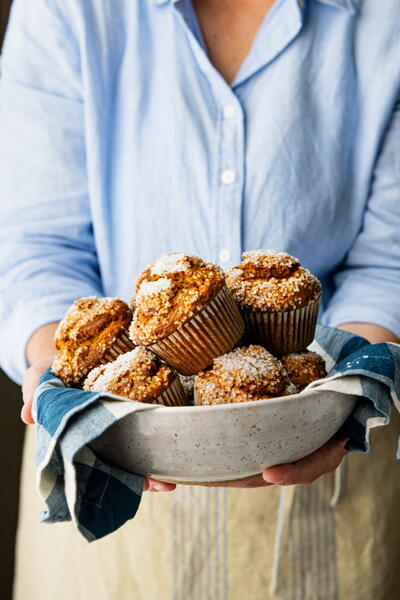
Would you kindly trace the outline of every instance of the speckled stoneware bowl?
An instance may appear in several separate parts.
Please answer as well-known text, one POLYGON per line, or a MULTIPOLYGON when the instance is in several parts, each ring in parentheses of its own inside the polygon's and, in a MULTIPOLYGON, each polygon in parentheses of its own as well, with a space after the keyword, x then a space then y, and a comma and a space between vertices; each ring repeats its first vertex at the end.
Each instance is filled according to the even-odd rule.
POLYGON ((269 466, 296 461, 317 449, 335 434, 354 408, 357 397, 343 393, 311 389, 296 395, 245 403, 210 406, 166 407, 135 413, 121 419, 91 445, 96 453, 120 467, 135 473, 150 475, 161 480, 187 483, 220 482, 244 478, 259 473, 269 466))

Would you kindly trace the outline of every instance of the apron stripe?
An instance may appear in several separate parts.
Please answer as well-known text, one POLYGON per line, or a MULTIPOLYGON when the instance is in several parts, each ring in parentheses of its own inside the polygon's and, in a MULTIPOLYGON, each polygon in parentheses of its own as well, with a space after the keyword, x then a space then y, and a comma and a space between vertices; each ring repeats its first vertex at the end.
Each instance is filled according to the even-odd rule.
POLYGON ((320 485, 315 485, 311 487, 313 487, 315 502, 312 515, 315 523, 315 542, 316 570, 316 575, 315 579, 316 583, 316 600, 323 597, 322 592, 321 564, 322 545, 321 542, 321 528, 320 493, 320 485))
POLYGON ((229 582, 228 541, 228 489, 224 488, 223 491, 223 539, 224 543, 223 552, 223 600, 228 600, 229 596, 229 582))
POLYGON ((211 489, 206 487, 206 517, 205 521, 206 535, 206 599, 211 600, 211 572, 210 557, 211 545, 210 540, 211 536, 210 529, 210 515, 211 489))
POLYGON ((198 600, 202 600, 203 596, 203 578, 204 574, 203 553, 203 502, 204 496, 203 489, 198 486, 196 490, 197 494, 197 506, 198 510, 197 514, 198 534, 198 544, 197 542, 198 550, 198 556, 197 554, 198 562, 197 574, 198 580, 198 600))
POLYGON ((189 563, 189 578, 188 576, 189 584, 190 598, 194 600, 195 569, 195 555, 197 543, 194 543, 194 533, 195 513, 194 490, 192 485, 188 489, 190 501, 190 505, 187 510, 188 514, 189 522, 189 538, 190 542, 189 563))
POLYGON ((299 502, 298 490, 296 487, 296 491, 291 514, 290 521, 290 527, 289 532, 290 538, 290 554, 291 576, 291 587, 289 596, 290 600, 296 600, 298 586, 297 585, 298 578, 297 573, 298 563, 296 560, 296 550, 298 545, 298 541, 299 533, 296 526, 297 513, 299 502))
POLYGON ((176 491, 172 493, 172 500, 171 504, 172 512, 172 543, 173 577, 173 600, 178 600, 178 572, 177 543, 177 506, 175 498, 176 491))
POLYGON ((215 553, 214 558, 215 580, 215 591, 213 597, 214 600, 219 600, 220 596, 220 592, 219 577, 221 572, 220 567, 220 555, 219 548, 220 540, 219 511, 219 488, 215 488, 214 491, 214 549, 215 553))

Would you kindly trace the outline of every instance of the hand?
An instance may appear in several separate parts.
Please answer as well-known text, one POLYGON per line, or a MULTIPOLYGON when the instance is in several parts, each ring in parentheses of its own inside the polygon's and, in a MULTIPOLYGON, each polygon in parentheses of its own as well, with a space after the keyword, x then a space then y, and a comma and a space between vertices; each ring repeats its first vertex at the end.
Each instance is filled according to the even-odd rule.
POLYGON ((169 483, 160 481, 149 477, 145 477, 144 486, 143 491, 157 492, 164 491, 172 491, 176 488, 176 484, 169 483))
POLYGON ((304 458, 294 463, 272 467, 263 471, 262 476, 265 481, 271 484, 282 485, 301 485, 310 484, 322 475, 334 472, 347 452, 345 448, 348 438, 343 439, 331 439, 315 452, 304 458))
POLYGON ((22 388, 23 400, 24 404, 21 411, 21 418, 24 423, 29 424, 34 424, 35 422, 32 416, 32 404, 34 391, 39 383, 40 376, 52 365, 54 358, 54 354, 43 357, 32 365, 25 373, 22 388))
MULTIPOLYGON (((264 470, 262 474, 247 478, 241 481, 235 481, 212 485, 210 487, 224 487, 246 489, 262 487, 272 485, 302 485, 309 484, 322 475, 334 472, 347 452, 344 447, 348 441, 348 437, 344 439, 331 439, 315 452, 304 458, 294 463, 275 466, 264 470)), ((171 491, 175 489, 176 485, 163 482, 150 478, 146 478, 144 491, 171 491)))
MULTIPOLYGON (((35 422, 32 416, 32 408, 33 394, 39 382, 40 376, 52 365, 55 355, 51 354, 42 358, 36 362, 25 372, 22 389, 24 406, 21 411, 21 418, 24 423, 29 424, 34 424, 35 422)), ((144 491, 173 491, 177 485, 164 482, 160 482, 150 477, 145 477, 144 486, 144 491)))

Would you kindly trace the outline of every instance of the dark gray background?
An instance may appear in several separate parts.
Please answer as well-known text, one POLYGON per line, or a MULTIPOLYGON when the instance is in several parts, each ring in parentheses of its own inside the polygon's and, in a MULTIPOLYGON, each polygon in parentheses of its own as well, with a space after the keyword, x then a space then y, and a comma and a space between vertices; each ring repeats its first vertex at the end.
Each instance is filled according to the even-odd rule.
MULTIPOLYGON (((21 403, 21 396, 20 389, 15 385, 0 371, 0 400, 2 408, 1 414, 0 441, 0 470, 1 476, 0 499, 0 600, 11 600, 11 595, 14 564, 14 548, 18 506, 18 494, 20 466, 24 427, 19 418, 21 403)), ((0 47, 6 23, 11 0, 0 0, 0 47)), ((7 340, 0 340, 1 344, 6 344, 7 340)))

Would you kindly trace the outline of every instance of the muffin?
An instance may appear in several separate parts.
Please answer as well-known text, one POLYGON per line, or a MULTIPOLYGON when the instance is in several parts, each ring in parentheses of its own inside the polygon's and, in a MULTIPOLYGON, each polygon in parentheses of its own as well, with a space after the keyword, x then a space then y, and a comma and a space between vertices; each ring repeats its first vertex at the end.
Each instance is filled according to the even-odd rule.
POLYGON ((325 377, 327 375, 324 359, 315 352, 307 351, 302 351, 304 352, 292 353, 282 356, 281 360, 286 370, 291 381, 297 386, 300 391, 312 382, 325 377))
POLYGON ((289 382, 281 362, 263 347, 256 345, 241 347, 214 360, 212 368, 198 375, 195 380, 194 391, 194 405, 209 405, 244 402, 265 399, 277 396, 288 395, 291 389, 294 394, 297 390, 294 385, 288 390, 289 382))
POLYGON ((52 371, 67 385, 77 385, 86 376, 89 371, 98 365, 112 361, 119 355, 132 349, 133 345, 128 336, 128 332, 132 317, 132 312, 127 304, 116 298, 102 298, 88 297, 75 301, 59 324, 54 339, 58 353, 52 365, 52 371))
POLYGON ((246 324, 245 342, 250 343, 260 343, 274 354, 280 355, 304 349, 313 341, 318 314, 321 292, 321 286, 317 278, 301 266, 298 260, 286 253, 273 250, 254 250, 243 254, 243 259, 241 264, 230 269, 226 275, 226 282, 240 308, 246 324))
POLYGON ((105 391, 139 402, 161 404, 168 406, 185 405, 187 400, 178 375, 171 367, 160 361, 158 357, 146 349, 137 347, 133 350, 118 357, 114 362, 97 367, 90 372, 84 383, 84 390, 100 392, 105 391))
POLYGON ((132 302, 135 312, 130 331, 130 336, 134 344, 147 347, 184 375, 191 375, 206 368, 214 358, 229 351, 240 338, 244 330, 244 323, 237 306, 225 283, 223 272, 217 265, 205 262, 200 258, 179 253, 172 253, 160 257, 148 266, 141 274, 136 282, 134 295, 132 302))

